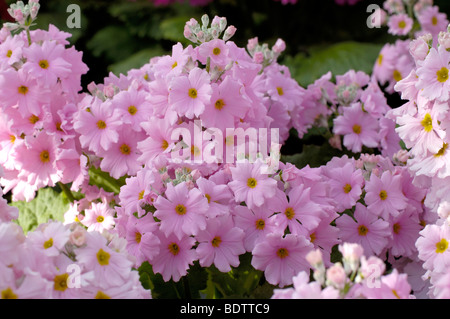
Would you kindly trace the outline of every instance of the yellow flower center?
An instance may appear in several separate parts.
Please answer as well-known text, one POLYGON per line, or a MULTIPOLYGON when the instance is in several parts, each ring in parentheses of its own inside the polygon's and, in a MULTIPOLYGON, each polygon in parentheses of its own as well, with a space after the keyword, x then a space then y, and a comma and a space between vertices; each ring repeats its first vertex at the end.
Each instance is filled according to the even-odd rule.
POLYGON ((222 241, 220 237, 218 236, 216 236, 216 238, 215 236, 211 242, 212 246, 216 248, 220 246, 218 245, 220 245, 222 241))
POLYGON ((383 60, 383 56, 384 55, 380 54, 377 59, 378 66, 379 65, 381 65, 383 60))
POLYGON ((358 232, 360 236, 366 236, 368 232, 369 231, 367 227, 363 225, 360 225, 358 228, 358 232))
POLYGON ((196 156, 197 156, 201 155, 201 151, 200 150, 197 146, 193 145, 191 147, 191 155, 196 156))
POLYGON ((14 293, 10 287, 8 287, 8 288, 2 291, 1 294, 1 299, 18 299, 18 296, 14 293))
POLYGON ((401 299, 401 297, 400 297, 395 289, 393 289, 392 292, 397 299, 401 299))
POLYGON ((127 144, 123 144, 120 148, 121 153, 125 155, 129 155, 131 154, 131 150, 129 146, 127 144))
POLYGON ((190 90, 189 88, 188 95, 188 96, 194 99, 198 97, 197 96, 198 94, 196 89, 195 88, 191 88, 190 90))
POLYGON ((40 120, 38 116, 34 115, 31 115, 29 119, 28 119, 31 124, 35 124, 36 123, 40 120))
POLYGON ((393 230, 395 234, 399 234, 401 227, 398 223, 395 223, 393 226, 393 230))
POLYGON ((277 87, 277 91, 279 96, 285 95, 284 94, 284 92, 282 87, 277 87))
POLYGON ((168 245, 168 248, 170 252, 171 253, 175 256, 179 253, 180 249, 178 245, 176 243, 172 243, 168 245))
POLYGON ((177 62, 178 61, 175 61, 172 66, 172 70, 173 69, 178 65, 177 62))
POLYGON ((355 134, 360 134, 361 132, 361 126, 357 124, 353 125, 352 129, 355 134))
POLYGON ((289 251, 285 248, 279 248, 276 253, 279 258, 282 259, 283 259, 289 256, 289 251))
POLYGON ((139 193, 138 198, 138 200, 142 200, 144 196, 145 192, 145 190, 143 190, 139 193))
POLYGON ((104 221, 104 217, 102 216, 98 216, 96 220, 97 220, 98 223, 102 223, 104 221))
POLYGON ((448 75, 449 71, 446 67, 442 67, 441 69, 437 71, 436 76, 437 74, 437 80, 442 83, 446 82, 448 79, 448 75))
POLYGON ((293 208, 292 207, 288 207, 287 209, 286 207, 285 213, 286 217, 290 220, 292 220, 294 218, 295 214, 295 212, 293 208))
POLYGON ((217 56, 218 54, 219 56, 221 52, 220 48, 216 47, 217 48, 214 48, 212 52, 213 52, 213 54, 217 56))
POLYGON ((257 185, 257 180, 253 178, 249 178, 247 181, 247 186, 251 188, 255 188, 257 185))
POLYGON ((217 110, 222 110, 225 105, 224 101, 222 100, 224 99, 218 99, 215 103, 214 105, 217 110))
POLYGON ((18 93, 24 95, 26 95, 28 92, 28 87, 21 85, 23 86, 18 87, 18 93))
POLYGON ((211 196, 208 194, 203 195, 207 198, 209 204, 211 201, 211 196))
POLYGON ((138 110, 137 109, 134 105, 132 105, 128 107, 128 111, 130 115, 134 115, 136 114, 138 110))
POLYGON ((97 125, 98 129, 102 129, 101 130, 105 129, 107 125, 106 124, 104 121, 100 120, 97 122, 97 125))
POLYGON ((448 246, 448 241, 444 238, 443 238, 437 243, 436 244, 436 253, 443 253, 447 250, 448 246))
POLYGON ((313 243, 314 243, 314 242, 316 239, 316 235, 317 234, 313 233, 311 234, 310 235, 310 242, 313 243))
POLYGON ((142 238, 142 234, 138 232, 136 232, 135 235, 135 239, 138 244, 140 243, 142 238))
POLYGON ((10 142, 13 143, 15 142, 16 138, 14 135, 10 135, 10 142))
POLYGON ((8 50, 6 56, 9 58, 12 56, 13 52, 12 50, 8 50))
POLYGON ((48 151, 46 150, 45 150, 40 153, 40 158, 41 162, 46 163, 50 161, 50 156, 48 151))
POLYGON ((262 219, 257 219, 255 223, 256 229, 261 230, 263 230, 265 227, 265 221, 262 219))
POLYGON ((343 189, 346 194, 351 193, 349 192, 353 189, 352 188, 350 184, 346 184, 343 188, 343 189))
POLYGON ((398 82, 402 80, 402 76, 401 74, 398 70, 394 70, 393 73, 393 77, 396 82, 398 82))
POLYGON ((106 252, 102 249, 100 249, 97 253, 97 257, 98 263, 102 266, 110 265, 109 264, 110 254, 106 252))
POLYGON ((175 208, 175 212, 179 215, 185 215, 187 211, 186 207, 184 205, 180 204, 178 204, 175 208))
POLYGON ((53 240, 51 237, 49 240, 45 241, 43 245, 44 249, 48 249, 52 247, 53 245, 53 240))
POLYGON ((431 115, 428 113, 427 112, 424 118, 421 122, 422 126, 423 126, 425 131, 428 132, 432 131, 433 128, 431 115))
POLYGON ((66 273, 63 274, 55 276, 54 281, 54 290, 60 291, 64 291, 68 288, 67 281, 69 277, 70 276, 66 273))
POLYGON ((387 199, 388 195, 386 191, 385 190, 381 190, 383 191, 380 191, 379 195, 380 199, 384 201, 385 200, 387 199))
POLYGON ((168 148, 169 144, 166 140, 163 140, 162 143, 161 147, 164 151, 165 150, 168 148))
POLYGON ((48 69, 49 65, 49 62, 46 60, 42 60, 39 62, 39 66, 43 69, 48 69))
POLYGON ((406 26, 406 22, 403 20, 399 22, 398 25, 399 28, 404 29, 406 26))
POLYGON ((436 16, 433 16, 432 19, 432 23, 434 26, 438 24, 438 20, 436 16))
POLYGON ((439 157, 444 155, 446 150, 447 150, 448 146, 448 144, 447 143, 443 143, 443 147, 435 154, 434 153, 434 157, 439 157))
POLYGON ((103 292, 102 291, 98 291, 95 297, 95 299, 111 299, 111 297, 103 292))

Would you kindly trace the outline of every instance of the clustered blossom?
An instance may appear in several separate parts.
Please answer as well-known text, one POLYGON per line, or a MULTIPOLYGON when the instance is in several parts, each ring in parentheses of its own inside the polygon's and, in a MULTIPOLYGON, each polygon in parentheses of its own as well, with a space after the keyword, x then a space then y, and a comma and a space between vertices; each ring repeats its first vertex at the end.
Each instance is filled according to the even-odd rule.
POLYGON ((394 86, 400 81, 406 78, 415 67, 414 60, 423 60, 427 53, 433 42, 436 43, 440 32, 445 30, 449 22, 445 13, 439 12, 439 8, 433 4, 433 0, 406 1, 398 0, 386 0, 383 4, 383 9, 380 9, 377 13, 381 21, 378 22, 388 27, 388 33, 401 38, 392 43, 386 43, 381 50, 373 68, 373 77, 384 89, 387 93, 391 94, 395 93, 394 86))
POLYGON ((75 224, 64 225, 60 222, 52 221, 42 224, 35 230, 25 235, 20 227, 15 223, 1 221, 0 226, 0 239, 2 243, 0 266, 0 295, 2 299, 151 299, 151 292, 143 288, 139 280, 138 272, 132 268, 134 258, 125 249, 125 240, 112 233, 87 232, 84 228, 75 224))
POLYGON ((350 70, 342 75, 337 75, 334 82, 330 71, 307 87, 303 94, 303 103, 292 112, 292 124, 301 139, 311 127, 325 127, 329 133, 329 141, 332 146, 340 149, 344 148, 356 154, 372 149, 379 151, 382 155, 390 158, 401 149, 400 144, 400 139, 395 132, 395 122, 386 116, 387 112, 391 109, 382 90, 376 81, 367 74, 361 71, 350 70))
POLYGON ((363 246, 353 243, 342 243, 338 248, 342 255, 342 261, 336 262, 329 266, 324 263, 322 259, 322 254, 320 250, 315 250, 308 253, 307 258, 313 269, 313 274, 314 280, 310 281, 309 273, 303 271, 296 274, 292 280, 294 286, 283 289, 275 289, 272 299, 415 299, 415 296, 411 294, 411 286, 408 280, 407 274, 401 273, 395 268, 387 271, 385 263, 380 258, 373 256, 365 257, 363 246))
MULTIPOLYGON (((14 35, 4 26, 1 33, 0 46, 0 84, 2 88, 0 95, 0 142, 2 149, 0 163, 4 168, 4 174, 0 180, 5 192, 12 191, 13 200, 32 200, 37 190, 47 186, 55 186, 57 182, 72 183, 72 189, 76 191, 84 181, 86 175, 85 158, 82 153, 77 134, 73 127, 73 116, 80 98, 78 93, 81 89, 81 76, 87 72, 87 67, 82 61, 82 54, 73 47, 68 47, 70 34, 61 31, 50 24, 49 31, 35 30, 14 35)), ((38 5, 37 1, 30 2, 32 8, 38 5)), ((23 8, 16 9, 12 6, 14 12, 23 8)))
MULTIPOLYGON (((305 89, 292 78, 288 68, 277 63, 277 59, 286 47, 281 38, 271 48, 252 37, 244 50, 229 40, 236 30, 224 18, 203 16, 201 23, 193 19, 186 23, 185 36, 194 43, 185 47, 180 43, 173 45, 171 54, 155 57, 142 67, 117 76, 111 73, 102 83, 90 83, 87 93, 80 93, 80 78, 87 70, 78 51, 66 47, 68 35, 52 27, 47 31, 38 30, 14 35, 4 28, 0 45, 0 93, 0 156, 2 193, 11 191, 13 199, 32 199, 39 188, 66 184, 83 195, 71 203, 63 222, 49 221, 26 235, 13 221, 18 215, 17 209, 0 200, 0 290, 3 298, 151 298, 151 292, 143 289, 136 270, 146 261, 165 282, 181 280, 195 263, 227 272, 239 267, 242 254, 251 255, 251 267, 262 272, 268 283, 276 287, 273 298, 420 298, 427 294, 439 298, 449 297, 449 278, 444 271, 450 262, 448 249, 450 205, 447 168, 448 66, 450 59, 447 33, 438 34, 439 45, 429 47, 427 35, 417 39, 425 44, 412 41, 414 71, 404 74, 395 87, 409 103, 392 110, 376 80, 365 73, 352 70, 331 80, 331 73, 326 74, 305 89), (338 148, 344 147, 356 155, 335 157, 320 167, 297 167, 272 156, 288 138, 290 128, 295 128, 301 138, 312 126, 322 126, 330 131, 330 144, 338 148), (117 194, 90 184, 89 169, 98 170, 123 183, 117 194), (337 246, 343 259, 335 263, 333 252, 337 246), (400 138, 409 150, 401 149, 400 138), (379 155, 365 154, 367 148, 379 155), (315 281, 308 281, 311 271, 315 281)), ((389 1, 393 7, 399 1, 389 1)))
POLYGON ((394 87, 406 102, 399 108, 390 112, 389 116, 395 120, 398 126, 396 130, 408 149, 407 158, 407 167, 413 177, 413 185, 428 189, 428 194, 423 203, 429 211, 429 219, 416 242, 419 260, 423 263, 423 268, 426 272, 422 277, 429 285, 428 296, 434 298, 447 298, 450 287, 445 268, 449 266, 448 255, 448 223, 449 201, 448 192, 449 164, 447 160, 449 143, 447 134, 449 113, 448 77, 450 57, 447 40, 449 36, 448 30, 443 29, 436 38, 429 34, 426 42, 429 49, 425 50, 424 38, 420 37, 414 40, 415 45, 411 46, 411 54, 414 59, 415 65, 408 76, 394 87))

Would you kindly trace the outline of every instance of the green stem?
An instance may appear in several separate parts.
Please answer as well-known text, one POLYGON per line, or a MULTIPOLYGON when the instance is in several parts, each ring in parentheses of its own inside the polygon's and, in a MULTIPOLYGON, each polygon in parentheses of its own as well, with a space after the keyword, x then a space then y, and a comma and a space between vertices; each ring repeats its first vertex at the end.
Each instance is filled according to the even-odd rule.
POLYGON ((64 184, 60 182, 58 182, 58 186, 60 187, 63 192, 72 203, 76 201, 76 200, 69 188, 64 184))
POLYGON ((28 43, 30 47, 32 43, 31 39, 31 36, 29 28, 27 28, 26 31, 28 42, 28 43))
POLYGON ((209 74, 210 70, 210 57, 208 57, 207 60, 206 66, 206 70, 209 74))

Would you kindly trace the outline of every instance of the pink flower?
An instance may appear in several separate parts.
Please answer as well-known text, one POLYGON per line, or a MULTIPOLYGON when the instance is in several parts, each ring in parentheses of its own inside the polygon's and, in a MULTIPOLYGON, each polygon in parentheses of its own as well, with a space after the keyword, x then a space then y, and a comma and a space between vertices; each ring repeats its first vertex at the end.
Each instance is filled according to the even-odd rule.
POLYGON ((156 209, 154 216, 161 221, 160 229, 167 237, 173 232, 180 240, 184 235, 196 235, 198 231, 206 229, 206 216, 208 209, 208 204, 207 200, 197 188, 188 189, 186 181, 174 186, 170 182, 167 186, 165 196, 159 196, 154 203, 156 209))
POLYGON ((219 67, 223 69, 227 64, 229 59, 228 55, 229 49, 224 41, 220 39, 213 39, 213 40, 203 43, 198 47, 198 60, 205 65, 207 64, 207 59, 210 58, 210 65, 212 69, 215 66, 219 67))
POLYGON ((41 131, 36 137, 30 136, 26 138, 26 144, 22 144, 18 150, 17 148, 17 159, 21 164, 21 170, 18 177, 24 176, 29 184, 33 186, 36 189, 46 186, 54 186, 60 179, 60 173, 58 170, 56 165, 58 144, 54 137, 46 134, 45 131, 41 131))
POLYGON ((297 236, 293 234, 288 234, 284 237, 279 234, 268 234, 263 240, 256 244, 252 252, 253 256, 251 263, 254 268, 263 271, 266 279, 270 284, 282 287, 292 284, 293 277, 301 271, 309 271, 310 267, 309 263, 305 259, 307 254, 312 248, 310 243, 302 236, 297 236))
POLYGON ((152 214, 148 214, 140 218, 137 218, 130 214, 126 227, 127 250, 131 254, 136 257, 136 266, 139 267, 143 261, 151 261, 159 253, 160 245, 160 238, 154 233, 158 230, 158 225, 154 220, 152 214))
POLYGON ((392 16, 389 18, 388 25, 389 28, 388 33, 395 35, 407 35, 410 30, 412 29, 413 21, 408 15, 404 13, 400 13, 392 16))
POLYGON ((334 134, 344 135, 343 145, 348 149, 355 153, 360 153, 363 145, 367 147, 374 148, 378 146, 378 122, 375 120, 368 114, 363 111, 360 103, 357 103, 345 108, 342 115, 339 115, 334 121, 334 126, 333 130, 334 134))
POLYGON ((65 49, 64 46, 59 44, 55 41, 45 41, 41 46, 35 43, 24 49, 24 54, 27 58, 27 62, 23 66, 24 71, 34 75, 45 86, 52 86, 56 84, 58 79, 62 80, 69 76, 72 65, 64 59, 64 53, 65 49))
POLYGON ((40 224, 38 229, 28 234, 27 241, 35 250, 43 253, 47 256, 58 256, 68 241, 69 239, 70 231, 67 226, 64 225, 60 222, 50 222, 45 224, 40 224))
POLYGON ((197 258, 196 250, 192 249, 195 243, 195 239, 192 237, 182 235, 180 239, 173 232, 168 236, 164 236, 164 234, 158 231, 158 236, 160 240, 160 247, 159 254, 153 258, 152 263, 153 271, 156 273, 160 273, 166 282, 171 279, 176 282, 179 281, 182 276, 186 275, 189 268, 197 258))
POLYGON ((201 177, 195 181, 198 187, 198 188, 207 199, 209 205, 208 214, 208 218, 213 218, 219 216, 226 215, 231 211, 230 205, 233 199, 231 191, 227 185, 223 184, 215 184, 212 180, 201 177))
POLYGON ((391 235, 389 228, 389 223, 370 213, 365 206, 360 203, 357 203, 354 213, 354 219, 345 213, 340 217, 336 219, 336 225, 340 232, 340 238, 342 242, 356 243, 361 245, 364 249, 365 256, 369 256, 373 254, 379 255, 388 243, 388 239, 391 235))
POLYGON ((407 274, 400 274, 396 268, 389 274, 381 277, 381 287, 371 287, 365 286, 363 289, 365 297, 369 299, 411 299, 411 287, 407 279, 407 274))
POLYGON ((235 122, 244 118, 250 106, 250 101, 242 94, 243 86, 238 80, 231 77, 232 76, 228 76, 218 85, 212 85, 213 91, 212 90, 211 102, 207 104, 201 117, 205 127, 213 127, 222 130, 222 134, 225 134, 226 128, 235 128, 235 122))
POLYGON ((236 226, 244 230, 244 244, 246 251, 251 252, 254 248, 256 244, 265 238, 265 236, 271 233, 277 233, 281 234, 284 232, 284 228, 280 227, 276 222, 276 218, 272 218, 273 212, 265 207, 255 208, 251 210, 244 206, 239 205, 234 208, 233 215, 236 226))
POLYGON ((85 209, 85 216, 81 222, 84 226, 88 227, 87 231, 97 231, 101 233, 104 230, 109 230, 113 228, 115 224, 114 219, 114 215, 115 213, 113 209, 108 206, 110 205, 106 202, 101 202, 97 203, 92 203, 90 208, 85 209))
POLYGON ((244 201, 250 209, 262 206, 266 201, 274 196, 276 192, 276 181, 263 172, 264 169, 262 161, 257 160, 255 163, 243 162, 236 163, 236 167, 230 168, 232 176, 232 181, 228 185, 234 193, 236 202, 240 202, 244 201))
POLYGON ((340 212, 353 207, 360 198, 362 193, 362 188, 364 185, 364 178, 360 169, 355 169, 353 163, 348 163, 341 167, 333 168, 326 172, 329 177, 327 182, 330 186, 330 196, 335 200, 337 212, 340 212))
POLYGON ((449 98, 450 83, 449 76, 450 53, 441 46, 437 49, 435 48, 431 48, 429 53, 422 64, 417 68, 416 73, 418 77, 417 88, 419 89, 423 89, 423 96, 431 100, 437 99, 440 101, 447 101, 449 98))
POLYGON ((118 110, 121 115, 121 119, 123 123, 130 124, 133 130, 141 131, 142 129, 140 124, 144 121, 148 119, 152 114, 152 110, 150 105, 147 99, 147 94, 146 92, 134 89, 130 89, 127 91, 122 91, 115 95, 112 101, 111 107, 118 110))
POLYGON ((191 70, 188 76, 181 76, 173 78, 169 90, 169 104, 172 109, 178 112, 179 116, 185 116, 190 119, 200 115, 204 112, 205 107, 210 101, 212 91, 208 74, 205 70, 196 67, 191 70))
POLYGON ((86 108, 79 110, 74 119, 74 128, 80 135, 80 140, 82 147, 86 147, 93 152, 97 152, 101 149, 108 150, 112 144, 117 142, 119 137, 117 131, 122 123, 118 114, 112 107, 110 102, 103 102, 97 98, 93 98, 92 103, 86 108))
POLYGON ((49 91, 39 87, 35 79, 28 73, 21 69, 18 71, 10 70, 0 73, 0 87, 2 87, 0 94, 1 101, 0 104, 4 108, 13 107, 13 108, 17 107, 23 118, 33 115, 39 116, 41 112, 41 108, 44 103, 48 102, 50 94, 49 91))
POLYGON ((444 271, 450 264, 450 250, 448 249, 450 238, 450 231, 448 223, 443 223, 442 225, 430 224, 426 226, 423 230, 419 232, 420 236, 415 243, 418 250, 418 258, 424 262, 423 267, 428 270, 439 272, 444 271))
POLYGON ((411 257, 416 255, 417 251, 415 244, 416 241, 419 236, 419 232, 422 228, 418 217, 415 211, 410 211, 406 210, 396 217, 392 217, 390 221, 392 232, 392 239, 389 245, 391 253, 394 256, 411 257))
POLYGON ((439 12, 439 6, 428 6, 419 13, 418 19, 423 30, 426 32, 432 33, 435 37, 440 31, 445 31, 449 23, 449 22, 445 13, 439 12))
POLYGON ((107 239, 97 232, 88 232, 86 240, 86 245, 76 249, 75 250, 78 262, 87 269, 92 270, 94 273, 96 280, 113 285, 122 285, 127 278, 127 274, 129 273, 133 263, 123 254, 112 249, 107 244, 107 239))
POLYGON ((317 227, 324 216, 324 213, 319 205, 313 202, 310 198, 310 193, 311 189, 307 188, 302 185, 297 186, 292 188, 287 195, 282 191, 278 191, 277 196, 271 200, 270 207, 277 212, 281 212, 276 217, 280 225, 285 228, 288 227, 290 233, 302 235, 306 235, 309 230, 312 230, 317 227))
POLYGON ((402 191, 402 183, 400 175, 394 175, 389 171, 382 172, 381 179, 375 174, 371 174, 370 180, 366 182, 365 191, 366 191, 365 200, 369 212, 381 217, 386 220, 391 216, 395 217, 399 215, 401 210, 405 209, 407 206, 407 200, 402 191))
POLYGON ((117 179, 126 175, 135 175, 140 170, 142 166, 138 160, 141 154, 137 146, 138 142, 144 139, 144 133, 135 131, 125 125, 122 125, 121 129, 117 132, 119 136, 117 142, 113 143, 108 150, 104 150, 100 149, 97 154, 103 158, 99 167, 104 171, 109 172, 111 176, 117 179))
POLYGON ((196 249, 200 265, 203 267, 208 267, 213 264, 222 272, 228 272, 231 270, 231 266, 238 267, 240 262, 239 259, 239 255, 244 254, 246 251, 243 244, 244 232, 241 228, 235 227, 231 215, 227 215, 207 220, 207 226, 205 230, 199 232, 196 238, 199 243, 196 249))

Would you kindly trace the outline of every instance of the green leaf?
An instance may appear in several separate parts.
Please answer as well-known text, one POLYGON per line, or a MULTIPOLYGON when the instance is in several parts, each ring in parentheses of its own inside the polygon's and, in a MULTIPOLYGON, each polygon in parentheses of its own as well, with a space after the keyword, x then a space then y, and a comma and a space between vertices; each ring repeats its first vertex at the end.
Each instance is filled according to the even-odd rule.
POLYGON ((36 197, 29 202, 21 201, 12 202, 11 205, 17 207, 19 210, 19 217, 15 222, 21 226, 25 233, 32 231, 40 224, 45 223, 51 220, 64 221, 64 214, 70 207, 69 202, 65 196, 51 188, 42 188, 37 193, 36 197))
POLYGON ((309 57, 302 53, 292 56, 286 56, 283 62, 291 71, 291 75, 298 81, 301 86, 305 87, 312 83, 323 75, 330 71, 332 72, 333 76, 341 75, 352 69, 356 71, 362 71, 368 74, 372 73, 373 67, 376 60, 382 47, 382 44, 366 43, 348 41, 335 44, 325 47, 311 47, 309 57))
POLYGON ((186 22, 190 20, 191 17, 182 15, 183 16, 176 16, 171 18, 167 18, 161 22, 160 27, 161 34, 164 39, 185 44, 190 42, 184 37, 183 33, 186 22))
POLYGON ((304 145, 301 153, 290 155, 281 156, 281 160, 285 163, 289 162, 293 164, 300 169, 308 165, 311 167, 319 167, 326 164, 329 161, 335 156, 342 156, 344 153, 332 147, 327 143, 322 144, 324 145, 304 145))
POLYGON ((117 195, 120 191, 120 187, 125 185, 126 176, 122 177, 118 180, 111 177, 109 173, 103 171, 99 168, 91 167, 89 170, 89 178, 90 176, 89 185, 95 185, 103 189, 108 192, 113 192, 117 195))
POLYGON ((148 63, 152 57, 159 56, 166 54, 160 46, 155 48, 149 48, 141 50, 133 54, 127 58, 123 60, 113 64, 108 67, 109 71, 110 71, 117 75, 123 74, 126 75, 129 71, 133 69, 137 69, 148 63))
POLYGON ((138 47, 138 43, 131 37, 127 29, 122 28, 119 26, 109 25, 95 33, 86 45, 87 47, 95 57, 105 57, 109 61, 114 62, 124 60, 133 54, 138 47))

